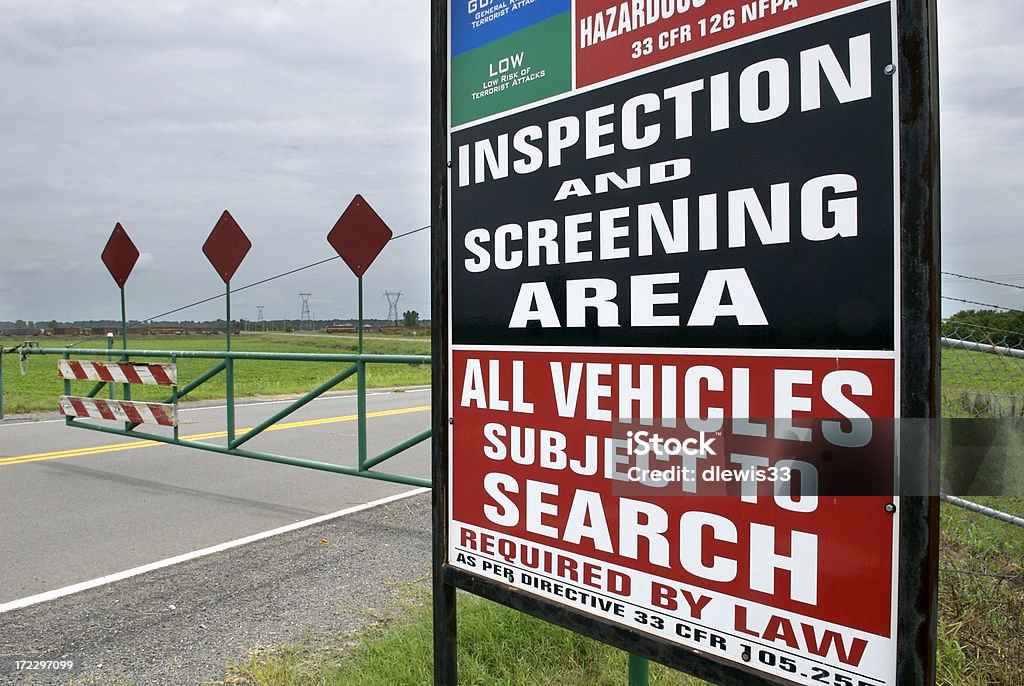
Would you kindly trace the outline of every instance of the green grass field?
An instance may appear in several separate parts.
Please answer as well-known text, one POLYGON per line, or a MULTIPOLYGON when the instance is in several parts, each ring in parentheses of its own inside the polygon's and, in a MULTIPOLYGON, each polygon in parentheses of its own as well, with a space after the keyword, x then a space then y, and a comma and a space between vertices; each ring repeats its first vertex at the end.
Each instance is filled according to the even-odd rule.
MULTIPOLYGON (((240 360, 235 363, 235 397, 299 394, 309 391, 349 365, 345 363, 240 360)), ((30 355, 25 365, 27 374, 22 375, 17 355, 4 355, 4 413, 10 415, 43 411, 57 411, 57 397, 63 393, 63 381, 56 376, 57 355, 30 355)), ((245 334, 232 336, 232 350, 240 351, 311 353, 355 353, 357 349, 356 337, 333 335, 245 334)), ((430 383, 430 365, 372 364, 367 366, 367 386, 373 388, 425 385, 430 383)), ((128 338, 129 349, 158 350, 224 350, 225 342, 223 336, 142 336, 128 338)), ((430 339, 412 340, 390 337, 366 337, 364 348, 365 353, 424 355, 430 354, 430 339)), ((178 363, 179 385, 183 386, 216 364, 217 360, 182 359, 178 363)), ((42 348, 62 348, 73 342, 75 348, 106 348, 106 338, 82 338, 69 339, 47 338, 39 340, 42 348)), ((221 374, 189 394, 188 401, 225 398, 225 379, 221 374)), ((132 398, 139 400, 163 400, 170 392, 165 388, 132 386, 132 398)), ((71 394, 85 395, 93 386, 93 382, 74 382, 71 394)), ((338 386, 337 390, 354 389, 356 381, 354 376, 338 386)), ((13 347, 17 342, 4 342, 4 348, 13 347)), ((146 361, 165 362, 170 360, 154 358, 146 361)))
POLYGON ((1024 407, 1018 399, 1024 395, 1024 359, 1014 358, 974 351, 943 349, 941 374, 943 403, 942 412, 944 417, 987 416, 995 409, 1002 416, 1024 416, 1024 407), (985 395, 979 398, 979 392, 985 395))

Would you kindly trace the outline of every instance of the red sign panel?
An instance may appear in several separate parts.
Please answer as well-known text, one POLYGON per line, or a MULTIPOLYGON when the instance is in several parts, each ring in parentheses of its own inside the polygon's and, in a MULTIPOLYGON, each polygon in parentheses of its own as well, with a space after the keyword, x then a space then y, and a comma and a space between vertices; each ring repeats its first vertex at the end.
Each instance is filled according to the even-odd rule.
MULTIPOLYGON (((877 661, 891 654, 893 514, 885 507, 892 499, 877 482, 892 473, 892 428, 894 361, 888 356, 857 358, 594 352, 468 351, 453 351, 453 446, 452 485, 453 553, 462 563, 507 568, 515 581, 543 591, 542 579, 604 594, 634 611, 655 611, 646 619, 664 623, 669 634, 677 622, 702 621, 725 637, 718 653, 736 662, 751 641, 784 650, 808 643, 800 623, 807 623, 819 643, 825 631, 835 636, 834 666, 871 678, 879 663, 863 672, 859 660, 840 659, 855 653, 877 661), (658 445, 657 435, 693 438, 690 463, 658 445), (540 560, 549 547, 581 565, 575 574, 540 560), (764 623, 753 637, 752 609, 778 633, 765 643, 764 623), (858 478, 874 484, 862 497, 847 497, 858 478), (640 476, 651 469, 663 472, 646 482, 640 476), (593 568, 590 580, 579 569, 593 568), (618 421, 629 429, 610 429, 618 421)), ((662 629, 642 623, 632 611, 624 619, 639 630, 662 629)))
POLYGON ((211 232, 203 246, 203 252, 226 284, 229 282, 251 247, 251 243, 241 228, 226 209, 211 232))
POLYGON ((357 277, 361 277, 391 239, 392 231, 362 196, 357 194, 326 237, 329 243, 357 277))
POLYGON ((576 49, 577 87, 585 86, 756 35, 762 34, 856 4, 862 0, 818 0, 800 3, 796 0, 719 0, 710 3, 699 0, 678 0, 646 2, 625 2, 605 0, 576 0, 576 49))
POLYGON ((117 223, 110 236, 101 255, 101 259, 119 287, 123 288, 140 254, 138 250, 120 223, 117 223))

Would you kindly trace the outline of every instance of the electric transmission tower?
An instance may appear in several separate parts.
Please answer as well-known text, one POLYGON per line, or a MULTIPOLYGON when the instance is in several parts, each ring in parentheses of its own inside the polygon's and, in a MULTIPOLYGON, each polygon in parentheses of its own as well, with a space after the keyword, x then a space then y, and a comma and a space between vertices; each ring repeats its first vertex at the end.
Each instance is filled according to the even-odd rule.
POLYGON ((399 291, 397 292, 385 292, 385 295, 388 300, 389 306, 389 311, 387 319, 397 325, 399 324, 398 302, 403 292, 399 291))
POLYGON ((311 317, 309 305, 309 299, 311 295, 310 293, 301 293, 299 294, 302 299, 302 308, 300 318, 300 328, 311 328, 311 317))
POLYGON ((261 331, 265 331, 265 322, 263 313, 264 307, 263 305, 257 305, 256 307, 258 311, 257 327, 261 331))

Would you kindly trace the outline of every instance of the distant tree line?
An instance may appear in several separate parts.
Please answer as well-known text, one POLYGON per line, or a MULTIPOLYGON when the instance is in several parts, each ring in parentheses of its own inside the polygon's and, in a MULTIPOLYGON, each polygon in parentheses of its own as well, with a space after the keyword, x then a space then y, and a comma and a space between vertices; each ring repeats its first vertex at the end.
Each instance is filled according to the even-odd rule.
POLYGON ((947 318, 942 325, 942 335, 946 337, 1018 348, 1024 347, 1024 311, 968 310, 962 310, 947 318))

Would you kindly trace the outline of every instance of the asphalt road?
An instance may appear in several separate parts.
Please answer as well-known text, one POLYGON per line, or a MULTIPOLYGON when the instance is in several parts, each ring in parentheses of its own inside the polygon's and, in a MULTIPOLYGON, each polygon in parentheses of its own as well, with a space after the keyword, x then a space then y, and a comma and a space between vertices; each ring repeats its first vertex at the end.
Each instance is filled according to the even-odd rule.
POLYGON ((0 686, 190 686, 240 683, 232 667, 277 646, 303 645, 315 649, 352 643, 352 634, 388 615, 397 601, 412 594, 424 602, 428 596, 430 563, 430 493, 420 493, 208 555, 26 607, 0 612, 0 686), (34 669, 41 664, 71 667, 34 669))
MULTIPOLYGON (((58 420, 0 423, 0 605, 216 545, 410 490, 410 486, 304 469, 69 428, 58 420)), ((245 446, 255 450, 354 466, 356 452, 355 396, 335 395, 314 401, 245 446)), ((368 397, 368 442, 371 455, 430 427, 428 389, 407 389, 402 391, 374 393, 368 397)), ((223 405, 180 408, 180 436, 222 443, 225 422, 223 405)), ((429 444, 428 440, 376 468, 413 476, 429 477, 429 444)), ((283 400, 240 404, 236 421, 240 432, 284 407, 283 400)))

